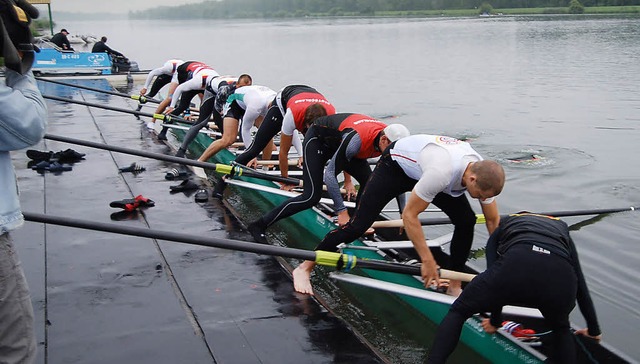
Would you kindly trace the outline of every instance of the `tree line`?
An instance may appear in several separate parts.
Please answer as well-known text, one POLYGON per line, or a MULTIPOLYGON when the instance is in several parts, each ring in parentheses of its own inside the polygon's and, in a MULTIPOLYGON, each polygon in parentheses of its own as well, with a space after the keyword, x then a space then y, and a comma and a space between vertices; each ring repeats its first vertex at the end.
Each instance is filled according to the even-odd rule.
MULTIPOLYGON (((387 12, 406 12, 410 15, 413 12, 425 11, 492 8, 499 9, 536 8, 548 8, 569 7, 572 0, 421 0, 218 0, 213 0, 200 3, 169 7, 161 7, 144 11, 132 12, 128 16, 137 19, 182 19, 186 18, 205 19, 248 18, 297 17, 320 15, 374 15, 387 12)), ((585 7, 606 6, 629 6, 640 5, 640 0, 576 0, 585 7)))

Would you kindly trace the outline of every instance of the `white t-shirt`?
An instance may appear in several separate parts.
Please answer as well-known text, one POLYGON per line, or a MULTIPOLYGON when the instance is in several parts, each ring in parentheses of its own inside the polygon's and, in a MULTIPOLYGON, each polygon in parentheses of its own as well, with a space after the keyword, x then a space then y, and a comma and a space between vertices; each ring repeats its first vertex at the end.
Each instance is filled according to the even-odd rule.
POLYGON ((151 70, 148 75, 143 88, 147 88, 148 89, 154 77, 164 74, 168 75, 172 75, 172 79, 171 82, 177 83, 177 73, 176 71, 178 67, 184 63, 184 61, 176 59, 171 59, 164 63, 161 67, 151 70))
POLYGON ((209 68, 200 68, 193 74, 192 78, 185 82, 179 85, 175 90, 172 97, 170 107, 174 109, 182 93, 185 92, 195 90, 204 90, 208 80, 220 75, 214 70, 209 68))
MULTIPOLYGON (((235 90, 234 94, 229 97, 225 106, 227 109, 233 101, 236 101, 241 108, 245 110, 245 113, 242 119, 241 135, 245 145, 249 145, 252 139, 251 130, 256 119, 261 116, 265 116, 268 110, 270 102, 274 99, 276 92, 265 86, 252 85, 248 86, 245 86, 235 90)), ((226 110, 222 113, 226 114, 226 110)))
MULTIPOLYGON (((431 203, 437 194, 442 192, 457 198, 467 190, 462 184, 462 177, 469 163, 479 161, 483 159, 468 143, 450 137, 419 134, 400 139, 390 151, 392 159, 398 163, 408 177, 417 180, 414 190, 419 197, 425 201, 431 203)), ((479 201, 483 204, 489 204, 493 202, 494 198, 479 201)))

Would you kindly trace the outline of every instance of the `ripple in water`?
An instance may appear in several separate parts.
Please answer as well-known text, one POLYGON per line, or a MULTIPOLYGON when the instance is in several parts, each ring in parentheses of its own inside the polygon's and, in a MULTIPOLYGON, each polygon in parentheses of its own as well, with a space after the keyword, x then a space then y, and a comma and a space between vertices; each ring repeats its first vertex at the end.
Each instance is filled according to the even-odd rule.
POLYGON ((594 157, 580 150, 556 147, 536 146, 502 146, 502 149, 496 149, 483 153, 487 158, 495 160, 507 168, 512 169, 541 169, 560 168, 564 171, 572 170, 590 165, 594 162, 594 157))

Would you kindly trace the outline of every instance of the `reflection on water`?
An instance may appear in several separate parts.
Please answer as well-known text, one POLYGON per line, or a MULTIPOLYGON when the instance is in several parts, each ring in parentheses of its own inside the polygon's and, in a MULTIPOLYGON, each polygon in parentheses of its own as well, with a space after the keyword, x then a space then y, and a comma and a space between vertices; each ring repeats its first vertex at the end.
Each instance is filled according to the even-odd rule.
MULTIPOLYGON (((432 133, 468 139, 481 154, 501 161, 507 170, 507 185, 498 200, 501 212, 567 210, 640 205, 639 123, 640 119, 640 30, 637 17, 595 16, 531 16, 451 19, 329 19, 266 21, 164 21, 161 28, 151 21, 70 22, 64 25, 80 33, 106 33, 114 47, 138 62, 143 69, 157 67, 170 57, 206 61, 222 74, 252 73, 255 82, 277 89, 288 84, 310 84, 322 92, 343 112, 358 112, 406 124, 413 133, 432 133), (543 157, 529 163, 513 163, 508 159, 531 153, 543 157)), ((640 252, 638 248, 640 229, 638 211, 610 215, 582 226, 573 233, 607 341, 640 361, 640 352, 635 335, 640 324, 636 298, 640 296, 640 252)), ((480 250, 486 238, 486 229, 478 227, 474 247, 480 250)), ((566 218, 570 226, 583 220, 566 218)), ((375 322, 375 318, 365 314, 363 321, 375 322)), ((572 319, 582 322, 577 311, 572 319)), ((388 331, 386 327, 373 331, 388 331)))

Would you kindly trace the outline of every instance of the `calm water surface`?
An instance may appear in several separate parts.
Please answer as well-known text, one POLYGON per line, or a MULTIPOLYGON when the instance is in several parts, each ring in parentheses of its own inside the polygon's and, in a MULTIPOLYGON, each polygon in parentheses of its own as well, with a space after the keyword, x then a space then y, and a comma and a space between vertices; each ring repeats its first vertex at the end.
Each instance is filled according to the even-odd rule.
MULTIPOLYGON (((360 112, 407 125, 413 133, 433 133, 469 138, 479 153, 504 163, 509 180, 499 200, 502 213, 524 210, 547 211, 640 206, 640 50, 640 24, 638 18, 608 17, 548 17, 544 16, 449 19, 335 19, 276 21, 116 21, 102 22, 72 21, 60 25, 73 33, 109 36, 109 45, 137 61, 143 69, 155 68, 171 57, 206 61, 222 74, 252 73, 255 82, 276 89, 299 82, 317 87, 343 112, 360 112), (511 163, 508 158, 529 154, 542 156, 533 163, 511 163)), ((574 235, 607 342, 640 361, 640 347, 636 344, 640 325, 640 284, 640 216, 637 212, 616 214, 575 227, 574 235)), ((479 226, 475 247, 482 247, 487 235, 485 229, 479 226)), ((578 224, 582 219, 570 218, 568 224, 578 224)), ((582 322, 578 309, 572 319, 582 322)))

